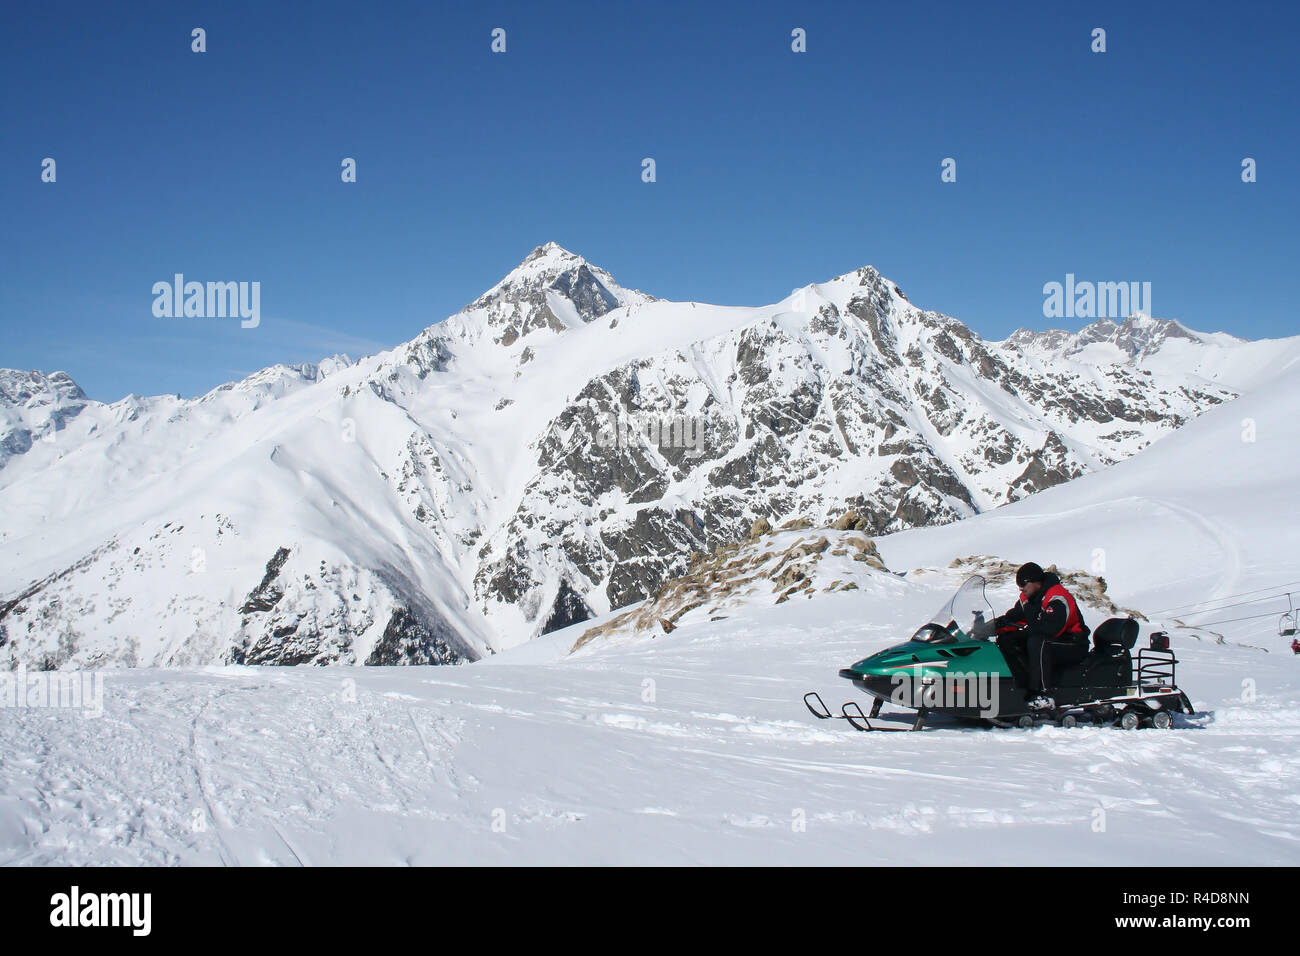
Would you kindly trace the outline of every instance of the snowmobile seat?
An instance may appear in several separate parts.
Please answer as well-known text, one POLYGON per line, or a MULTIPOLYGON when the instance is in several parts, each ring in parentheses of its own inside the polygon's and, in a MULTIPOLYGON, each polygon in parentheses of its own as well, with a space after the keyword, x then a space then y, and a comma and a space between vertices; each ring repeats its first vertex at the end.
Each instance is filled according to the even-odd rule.
POLYGON ((1102 653, 1117 654, 1119 650, 1130 651, 1134 646, 1139 633, 1139 626, 1137 620, 1131 618, 1111 618, 1099 625, 1093 635, 1094 653, 1102 653))
POLYGON ((1139 631, 1138 622, 1131 618, 1111 618, 1099 625, 1093 635, 1093 648, 1079 663, 1065 667, 1058 676, 1054 686, 1065 687, 1113 687, 1130 683, 1132 675, 1132 661, 1130 650, 1135 644, 1139 631))

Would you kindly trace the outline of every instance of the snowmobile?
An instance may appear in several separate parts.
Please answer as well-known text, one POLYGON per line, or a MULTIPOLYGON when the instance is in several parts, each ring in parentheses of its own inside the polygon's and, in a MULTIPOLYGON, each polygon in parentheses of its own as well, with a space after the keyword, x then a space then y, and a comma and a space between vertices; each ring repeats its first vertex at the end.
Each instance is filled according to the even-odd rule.
POLYGON ((1028 728, 1049 721, 1066 728, 1088 723, 1132 729, 1143 727, 1170 728, 1174 713, 1194 714, 1193 705, 1175 681, 1177 660, 1170 648, 1166 631, 1150 634, 1150 646, 1131 653, 1139 635, 1139 623, 1133 618, 1109 618, 1092 633, 1092 648, 1081 662, 1059 669, 1048 693, 1056 705, 1046 710, 1032 710, 1025 701, 1025 688, 1017 683, 996 641, 996 616, 985 595, 986 581, 978 574, 965 580, 949 601, 905 642, 878 652, 838 672, 874 699, 867 714, 855 700, 844 704, 839 714, 833 714, 816 691, 803 696, 808 710, 819 719, 844 719, 858 731, 922 729, 929 714, 940 714, 988 726, 1028 728), (885 726, 877 720, 886 702, 916 711, 911 727, 885 726))

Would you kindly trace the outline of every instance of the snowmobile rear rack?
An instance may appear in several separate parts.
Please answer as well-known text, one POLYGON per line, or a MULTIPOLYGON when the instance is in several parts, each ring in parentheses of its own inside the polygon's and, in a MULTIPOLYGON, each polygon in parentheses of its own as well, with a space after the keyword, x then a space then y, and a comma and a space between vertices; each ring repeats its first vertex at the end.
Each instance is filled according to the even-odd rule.
POLYGON ((1143 648, 1138 651, 1136 663, 1136 683, 1139 696, 1146 693, 1165 691, 1176 687, 1176 670, 1177 660, 1172 651, 1165 649, 1143 648))
POLYGON ((863 732, 890 731, 906 732, 920 730, 924 724, 926 713, 923 709, 918 712, 916 718, 910 728, 872 725, 871 720, 878 718, 883 702, 880 698, 874 700, 869 715, 863 712, 857 701, 849 701, 842 705, 840 714, 833 714, 818 693, 810 692, 804 695, 804 704, 814 716, 820 719, 844 719, 856 730, 863 732))

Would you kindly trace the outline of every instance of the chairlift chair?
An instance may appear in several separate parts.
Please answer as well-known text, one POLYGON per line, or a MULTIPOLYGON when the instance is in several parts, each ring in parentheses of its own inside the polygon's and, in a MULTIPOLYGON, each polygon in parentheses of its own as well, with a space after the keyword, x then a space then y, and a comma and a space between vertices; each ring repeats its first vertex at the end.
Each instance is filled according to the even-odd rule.
POLYGON ((1298 628, 1297 614, 1291 594, 1287 594, 1288 600, 1289 610, 1281 615, 1278 626, 1279 635, 1283 637, 1296 636, 1298 628))

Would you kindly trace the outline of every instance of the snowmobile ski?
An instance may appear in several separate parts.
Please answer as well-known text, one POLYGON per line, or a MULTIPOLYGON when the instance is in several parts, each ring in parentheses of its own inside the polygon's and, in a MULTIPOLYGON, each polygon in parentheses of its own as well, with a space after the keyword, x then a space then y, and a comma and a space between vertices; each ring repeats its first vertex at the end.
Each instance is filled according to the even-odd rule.
POLYGON ((873 704, 869 715, 863 712, 857 701, 849 701, 842 705, 841 714, 833 714, 818 693, 810 692, 804 695, 804 702, 809 711, 820 719, 843 719, 856 730, 863 732, 907 732, 920 729, 924 722, 924 711, 919 712, 911 728, 873 725, 870 721, 878 717, 883 701, 876 699, 873 704), (809 698, 816 700, 814 704, 809 698))

